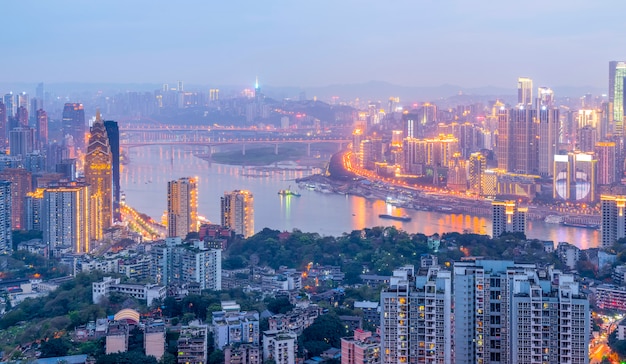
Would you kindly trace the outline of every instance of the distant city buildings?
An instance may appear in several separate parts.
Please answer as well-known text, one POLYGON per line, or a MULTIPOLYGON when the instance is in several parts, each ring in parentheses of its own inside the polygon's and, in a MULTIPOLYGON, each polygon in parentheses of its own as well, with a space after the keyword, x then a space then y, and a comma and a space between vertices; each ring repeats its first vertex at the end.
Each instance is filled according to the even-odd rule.
POLYGON ((83 151, 84 151, 86 146, 87 132, 86 128, 85 113, 83 104, 77 103, 66 103, 63 108, 62 121, 62 131, 64 135, 68 135, 72 137, 75 147, 83 151))

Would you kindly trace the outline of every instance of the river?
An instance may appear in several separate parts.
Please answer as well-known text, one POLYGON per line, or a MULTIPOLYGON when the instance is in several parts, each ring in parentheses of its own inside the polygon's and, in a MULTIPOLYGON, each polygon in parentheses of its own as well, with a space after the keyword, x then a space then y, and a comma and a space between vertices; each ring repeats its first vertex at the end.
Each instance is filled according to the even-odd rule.
MULTIPOLYGON (((127 204, 159 221, 167 206, 167 182, 182 177, 198 177, 198 213, 211 221, 220 223, 220 198, 224 192, 239 189, 248 189, 254 194, 255 230, 259 231, 265 227, 288 231, 299 229, 305 232, 316 232, 324 236, 338 236, 346 232, 367 227, 392 225, 410 233, 422 233, 427 235, 454 231, 461 232, 466 231, 482 234, 491 234, 491 219, 461 214, 452 214, 396 208, 381 201, 368 200, 362 197, 318 192, 298 188, 294 180, 309 175, 313 171, 295 170, 296 164, 278 165, 287 169, 279 171, 263 171, 246 169, 242 167, 211 163, 193 155, 204 150, 192 147, 145 146, 132 148, 128 153, 130 163, 121 167, 121 189, 125 193, 127 204), (408 215, 413 219, 408 222, 379 219, 378 214, 408 215), (300 193, 301 197, 278 195, 278 190, 290 187, 300 193), (250 174, 262 174, 262 176, 250 176, 250 174)), ((597 230, 569 227, 537 221, 529 221, 527 237, 557 242, 564 241, 569 242, 583 249, 599 246, 600 234, 597 230)))

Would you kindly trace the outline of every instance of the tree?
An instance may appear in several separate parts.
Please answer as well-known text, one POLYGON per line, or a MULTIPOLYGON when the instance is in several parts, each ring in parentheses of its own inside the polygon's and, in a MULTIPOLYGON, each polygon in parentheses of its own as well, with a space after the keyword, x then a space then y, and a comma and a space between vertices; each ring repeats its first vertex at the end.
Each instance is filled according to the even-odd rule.
POLYGON ((212 352, 209 356, 208 361, 209 364, 224 364, 225 360, 224 354, 222 350, 217 349, 212 352))
POLYGON ((267 309, 271 312, 275 314, 285 314, 292 310, 294 306, 292 305, 287 297, 280 297, 278 298, 270 299, 267 305, 267 309))
POLYGON ((62 338, 54 338, 46 340, 42 343, 40 349, 41 353, 40 357, 42 358, 57 357, 66 356, 71 347, 70 343, 66 339, 62 338))
POLYGON ((141 353, 134 351, 119 353, 110 354, 101 356, 97 358, 96 364, 159 364, 154 356, 147 356, 141 353))
POLYGON ((317 355, 330 347, 341 348, 341 338, 347 335, 347 331, 338 316, 334 314, 325 314, 317 318, 312 325, 305 329, 301 335, 303 344, 310 354, 317 355))

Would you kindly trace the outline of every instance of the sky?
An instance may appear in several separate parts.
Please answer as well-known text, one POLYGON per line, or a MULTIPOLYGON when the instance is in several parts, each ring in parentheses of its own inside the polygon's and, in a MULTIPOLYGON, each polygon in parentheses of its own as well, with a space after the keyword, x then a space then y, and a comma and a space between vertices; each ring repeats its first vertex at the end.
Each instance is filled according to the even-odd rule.
POLYGON ((3 2, 0 18, 5 31, 1 41, 0 86, 3 82, 170 83, 182 80, 187 84, 220 85, 252 84, 256 75, 262 83, 274 86, 314 87, 338 84, 354 84, 377 80, 405 86, 434 86, 449 84, 465 87, 497 86, 514 88, 518 76, 530 77, 545 85, 607 87, 608 61, 626 59, 626 0, 534 0, 512 1, 472 0, 327 0, 305 1, 281 0, 236 0, 224 1, 196 0, 162 0, 55 1, 23 0, 3 2))

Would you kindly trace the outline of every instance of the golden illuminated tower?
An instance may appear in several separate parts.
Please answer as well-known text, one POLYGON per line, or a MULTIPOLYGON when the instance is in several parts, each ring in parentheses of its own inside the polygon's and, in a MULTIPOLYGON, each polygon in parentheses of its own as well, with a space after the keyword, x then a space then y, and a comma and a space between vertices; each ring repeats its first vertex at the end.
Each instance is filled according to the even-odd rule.
POLYGON ((197 213, 197 179, 188 177, 173 181, 168 182, 168 205, 167 209, 168 229, 168 237, 180 237, 185 238, 188 233, 197 231, 198 216, 197 213))
POLYGON ((91 226, 90 231, 90 235, 91 239, 100 240, 103 235, 103 231, 111 226, 112 222, 112 157, 107 134, 106 129, 98 111, 97 110, 96 119, 90 131, 89 143, 87 149, 84 168, 85 178, 90 187, 90 222, 91 226))
POLYGON ((238 235, 242 235, 246 238, 254 235, 254 217, 253 196, 250 191, 242 190, 235 190, 231 192, 225 192, 224 195, 221 199, 221 225, 232 230, 238 235))

